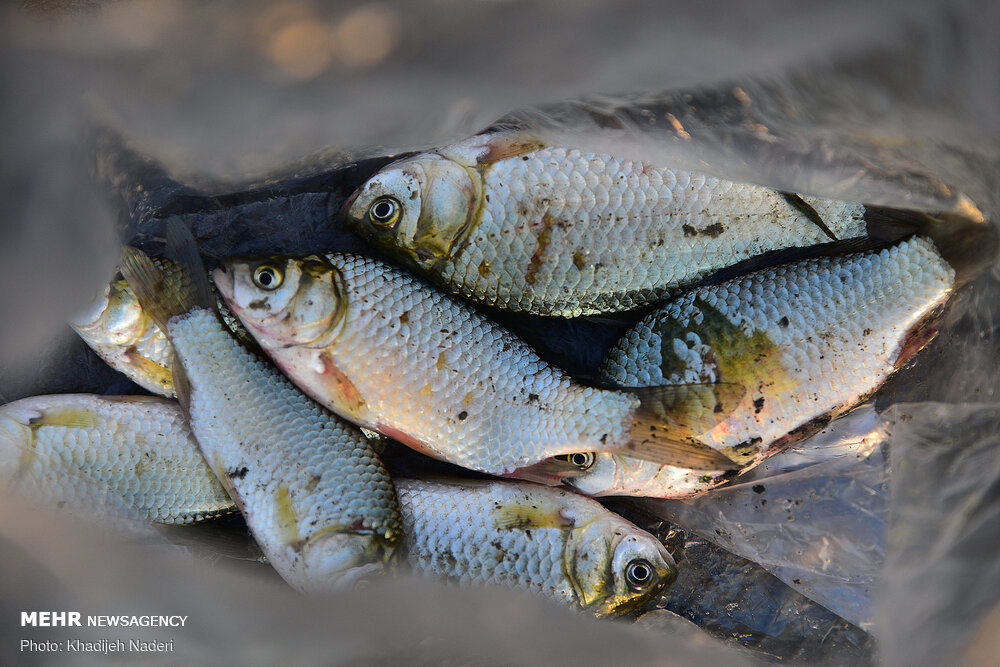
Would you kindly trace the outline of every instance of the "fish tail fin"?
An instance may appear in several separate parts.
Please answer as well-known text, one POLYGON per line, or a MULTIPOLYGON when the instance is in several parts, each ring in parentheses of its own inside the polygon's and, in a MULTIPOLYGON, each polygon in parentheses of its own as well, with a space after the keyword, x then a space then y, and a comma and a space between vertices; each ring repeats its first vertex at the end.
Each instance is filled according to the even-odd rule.
POLYGON ((929 237, 941 255, 956 270, 956 286, 960 286, 970 281, 995 262, 1000 244, 994 224, 985 218, 982 213, 969 198, 960 194, 952 211, 937 213, 869 206, 865 207, 865 218, 869 237, 875 241, 893 242, 914 234, 929 237))
POLYGON ((727 471, 739 468, 739 464, 715 449, 699 441, 697 437, 731 415, 742 400, 745 391, 741 385, 726 383, 692 384, 627 389, 641 401, 633 414, 630 442, 615 452, 622 455, 695 470, 727 471))
POLYGON ((166 324, 172 318, 198 308, 212 309, 214 305, 204 268, 198 255, 194 240, 189 231, 181 222, 174 220, 169 223, 167 232, 168 248, 174 256, 178 269, 174 271, 164 271, 145 253, 133 247, 124 247, 121 263, 121 271, 142 307, 160 328, 167 332, 166 324))

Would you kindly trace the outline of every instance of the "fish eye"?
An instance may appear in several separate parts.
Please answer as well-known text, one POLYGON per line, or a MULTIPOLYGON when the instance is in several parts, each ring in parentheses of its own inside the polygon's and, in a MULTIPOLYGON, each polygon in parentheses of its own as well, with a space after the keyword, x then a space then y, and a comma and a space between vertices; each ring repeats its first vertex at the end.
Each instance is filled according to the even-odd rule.
POLYGON ((567 461, 581 470, 586 470, 593 466, 595 459, 594 453, 590 452, 579 452, 571 454, 554 456, 557 459, 567 461))
POLYGON ((629 562, 626 569, 626 582, 630 590, 634 592, 642 592, 646 590, 652 585, 654 577, 654 570, 651 564, 643 558, 637 558, 629 562))
POLYGON ((381 227, 392 227, 399 219, 401 211, 401 206, 395 198, 389 196, 385 196, 377 199, 370 205, 368 213, 370 221, 374 224, 381 227))
POLYGON ((260 288, 266 290, 273 290, 278 288, 282 284, 283 278, 283 274, 281 269, 273 265, 267 264, 262 264, 255 269, 252 277, 255 285, 260 288))

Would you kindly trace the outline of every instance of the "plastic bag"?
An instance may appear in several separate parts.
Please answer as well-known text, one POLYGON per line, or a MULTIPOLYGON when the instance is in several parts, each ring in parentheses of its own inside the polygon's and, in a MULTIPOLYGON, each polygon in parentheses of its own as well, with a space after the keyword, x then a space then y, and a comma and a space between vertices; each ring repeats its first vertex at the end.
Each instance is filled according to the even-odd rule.
POLYGON ((649 501, 667 520, 699 534, 731 552, 755 562, 792 587, 863 629, 870 629, 873 619, 873 593, 885 555, 885 524, 887 512, 888 470, 876 413, 867 406, 838 421, 829 428, 752 471, 747 481, 710 492, 689 501, 649 501))

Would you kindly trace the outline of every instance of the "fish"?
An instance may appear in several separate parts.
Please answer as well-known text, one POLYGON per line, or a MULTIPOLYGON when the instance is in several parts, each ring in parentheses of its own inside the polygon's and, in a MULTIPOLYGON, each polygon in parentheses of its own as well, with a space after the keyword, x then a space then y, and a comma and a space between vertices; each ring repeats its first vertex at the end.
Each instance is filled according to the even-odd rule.
POLYGON ((549 316, 572 317, 635 309, 658 301, 720 269, 769 252, 861 237, 866 235, 865 205, 783 192, 758 185, 733 182, 707 174, 542 143, 522 131, 488 131, 457 143, 421 153, 384 166, 345 201, 338 215, 340 222, 448 291, 495 308, 549 316))
MULTIPOLYGON (((896 243, 839 255, 804 259, 688 291, 649 314, 624 335, 607 354, 598 372, 603 381, 616 386, 638 386, 690 382, 723 382, 739 384, 745 391, 740 406, 722 421, 697 436, 701 443, 720 450, 747 471, 769 456, 821 429, 831 420, 863 402, 897 370, 906 364, 936 333, 935 321, 958 284, 955 260, 944 256, 930 237, 917 235, 896 243)), ((597 452, 574 457, 579 473, 566 478, 565 483, 590 496, 623 495, 673 498, 695 495, 730 480, 736 473, 709 473, 672 466, 661 466, 629 457, 597 452)))
POLYGON ((173 350, 165 334, 142 309, 134 293, 125 280, 113 280, 84 310, 73 317, 69 323, 76 333, 109 365, 149 392, 172 399, 176 396, 171 369, 173 350))
MULTIPOLYGON (((91 349, 113 368, 151 393, 170 398, 176 398, 172 375, 173 349, 165 332, 146 314, 126 279, 115 279, 82 311, 69 320, 69 324, 91 349)), ((252 339, 216 295, 216 305, 225 324, 242 343, 252 345, 252 339)), ((151 258, 158 269, 167 274, 175 273, 179 270, 176 264, 165 258, 151 258)))
POLYGON ((331 410, 358 425, 383 434, 425 454, 480 472, 537 479, 553 456, 578 451, 627 451, 634 456, 716 470, 732 464, 715 450, 677 435, 686 422, 721 419, 727 404, 736 404, 724 387, 681 386, 624 391, 585 386, 543 360, 524 341, 469 306, 378 260, 348 253, 296 257, 264 257, 228 260, 212 276, 225 302, 278 367, 306 393, 331 410))
POLYGON ((205 463, 177 401, 147 396, 102 396, 83 394, 32 396, 0 406, 0 480, 3 486, 44 507, 61 508, 85 518, 111 524, 120 519, 170 524, 195 523, 237 511, 235 504, 205 463))
POLYGON ((568 491, 520 481, 502 480, 440 480, 396 479, 405 528, 404 547, 410 569, 424 576, 447 579, 465 585, 495 585, 522 589, 600 616, 617 616, 639 608, 667 588, 677 576, 676 565, 664 546, 654 537, 594 501, 568 491))
POLYGON ((278 573, 292 586, 306 593, 348 587, 393 567, 402 531, 398 503, 389 474, 360 431, 329 413, 304 395, 266 361, 240 345, 217 316, 205 274, 189 231, 179 222, 168 227, 168 239, 183 270, 173 276, 163 274, 143 252, 125 247, 121 269, 145 310, 168 335, 175 351, 174 378, 179 398, 204 457, 237 504, 257 542, 278 573))

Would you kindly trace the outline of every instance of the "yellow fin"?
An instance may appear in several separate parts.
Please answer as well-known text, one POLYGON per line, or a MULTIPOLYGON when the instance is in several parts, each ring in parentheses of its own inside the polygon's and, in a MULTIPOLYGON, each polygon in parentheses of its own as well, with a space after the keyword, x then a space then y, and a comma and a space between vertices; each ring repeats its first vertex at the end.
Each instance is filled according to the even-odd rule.
POLYGON ((565 516, 558 510, 554 510, 528 505, 515 504, 498 507, 493 510, 494 519, 500 529, 512 529, 555 528, 560 529, 569 528, 575 525, 573 520, 565 516))
POLYGON ((97 419, 89 410, 67 408, 69 409, 54 409, 41 412, 39 416, 30 418, 28 425, 34 428, 45 426, 60 426, 70 428, 78 428, 82 429, 93 428, 97 426, 97 419))
POLYGON ((129 364, 143 376, 153 381, 166 392, 174 395, 173 377, 170 369, 143 356, 134 348, 130 348, 124 355, 127 359, 129 364))
POLYGON ((660 437, 656 439, 635 439, 614 453, 667 465, 702 471, 726 471, 738 469, 739 465, 721 452, 701 442, 660 437))
POLYGON ((301 540, 297 518, 290 496, 287 483, 282 482, 278 486, 276 496, 276 516, 279 529, 283 535, 286 544, 293 545, 297 545, 301 540))

